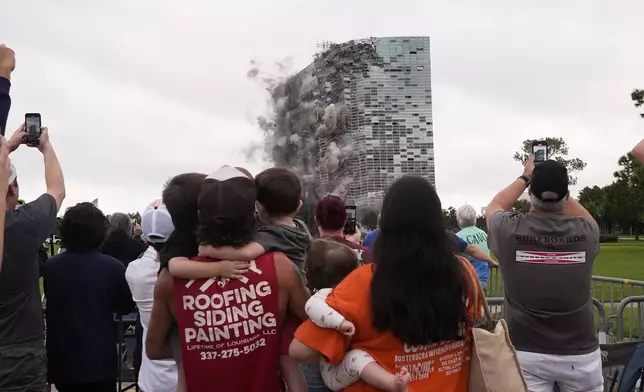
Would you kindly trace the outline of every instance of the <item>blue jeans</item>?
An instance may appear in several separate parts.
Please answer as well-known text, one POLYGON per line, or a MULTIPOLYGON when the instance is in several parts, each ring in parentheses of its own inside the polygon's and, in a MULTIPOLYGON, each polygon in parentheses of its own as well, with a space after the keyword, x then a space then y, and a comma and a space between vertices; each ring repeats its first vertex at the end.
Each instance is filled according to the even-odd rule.
POLYGON ((308 386, 308 392, 333 392, 325 385, 320 372, 320 366, 316 364, 300 364, 301 368, 306 378, 308 386))

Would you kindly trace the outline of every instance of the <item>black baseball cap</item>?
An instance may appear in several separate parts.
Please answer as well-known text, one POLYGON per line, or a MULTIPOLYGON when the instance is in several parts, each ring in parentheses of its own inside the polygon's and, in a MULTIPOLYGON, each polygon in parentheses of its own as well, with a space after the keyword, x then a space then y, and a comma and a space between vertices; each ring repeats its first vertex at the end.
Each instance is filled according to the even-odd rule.
POLYGON ((537 198, 545 202, 557 202, 563 200, 568 194, 568 188, 569 184, 567 168, 559 162, 554 160, 547 160, 536 165, 532 174, 530 189, 532 194, 537 198))
POLYGON ((211 234, 215 232, 229 231, 235 235, 243 235, 255 226, 255 213, 256 191, 254 180, 245 169, 227 166, 223 166, 204 179, 198 200, 199 216, 202 230, 208 230, 211 234))

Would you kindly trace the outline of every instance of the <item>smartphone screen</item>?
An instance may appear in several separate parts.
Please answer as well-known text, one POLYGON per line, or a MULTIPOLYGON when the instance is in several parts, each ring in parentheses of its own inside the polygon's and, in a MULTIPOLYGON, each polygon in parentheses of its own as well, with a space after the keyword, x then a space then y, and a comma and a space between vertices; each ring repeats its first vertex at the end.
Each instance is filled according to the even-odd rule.
POLYGON ((356 206, 347 206, 346 209, 347 217, 347 221, 345 225, 344 232, 345 234, 350 235, 355 233, 356 231, 357 220, 356 217, 356 206))
POLYGON ((537 162, 542 162, 546 160, 547 160, 547 146, 546 142, 533 142, 532 149, 532 153, 534 157, 534 161, 537 162))
POLYGON ((34 113, 29 113, 25 115, 25 129, 27 133, 25 143, 31 146, 38 146, 40 142, 41 126, 41 118, 40 114, 34 113))

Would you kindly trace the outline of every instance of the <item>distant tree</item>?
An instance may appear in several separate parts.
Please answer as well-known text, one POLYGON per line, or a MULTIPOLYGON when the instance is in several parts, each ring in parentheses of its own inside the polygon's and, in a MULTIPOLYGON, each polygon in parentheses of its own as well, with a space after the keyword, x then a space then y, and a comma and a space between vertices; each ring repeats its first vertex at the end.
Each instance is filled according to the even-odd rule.
POLYGON ((579 203, 586 208, 593 217, 599 222, 603 218, 605 214, 604 207, 604 189, 596 185, 592 187, 586 187, 580 190, 578 198, 579 203))
MULTIPOLYGON (((564 165, 568 169, 569 177, 569 181, 571 185, 575 185, 577 182, 577 178, 571 175, 573 173, 582 171, 586 166, 585 162, 578 158, 568 158, 569 148, 566 142, 562 138, 556 137, 547 137, 545 139, 548 145, 548 159, 553 159, 558 161, 564 165)), ((525 140, 522 144, 521 150, 515 153, 513 158, 524 165, 528 157, 532 152, 532 144, 533 140, 525 140)))
POLYGON ((451 231, 458 230, 459 228, 456 216, 456 209, 451 206, 447 209, 445 210, 444 208, 443 212, 443 216, 445 227, 446 229, 451 231))
POLYGON ((629 153, 620 157, 618 161, 620 169, 614 173, 615 182, 604 189, 604 199, 603 208, 605 215, 619 223, 622 228, 629 228, 634 232, 636 239, 638 239, 644 222, 644 170, 641 166, 634 158, 631 153, 629 153))
POLYGON ((524 199, 519 199, 514 203, 513 210, 520 213, 527 213, 530 211, 531 205, 529 201, 524 199))
MULTIPOLYGON (((636 89, 631 93, 631 98, 634 103, 635 107, 640 108, 644 106, 644 90, 636 89)), ((639 115, 643 118, 644 118, 644 112, 639 115)))
POLYGON ((364 208, 361 212, 362 217, 361 215, 360 221, 363 225, 364 226, 370 229, 376 229, 378 222, 378 213, 376 210, 369 208, 364 208))
POLYGON ((487 228, 486 219, 484 215, 479 215, 478 217, 477 215, 476 226, 477 227, 485 231, 487 231, 487 228))

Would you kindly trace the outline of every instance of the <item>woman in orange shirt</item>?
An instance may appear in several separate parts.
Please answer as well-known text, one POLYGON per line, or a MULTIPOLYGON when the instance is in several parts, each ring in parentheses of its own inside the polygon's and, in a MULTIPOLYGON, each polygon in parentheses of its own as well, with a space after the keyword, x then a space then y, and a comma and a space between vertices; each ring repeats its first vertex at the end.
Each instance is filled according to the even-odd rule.
MULTIPOLYGON (((337 330, 320 328, 308 320, 298 329, 290 349, 291 356, 303 362, 316 363, 323 357, 332 364, 339 364, 349 348, 362 350, 371 355, 377 364, 392 374, 398 373, 405 367, 412 378, 407 387, 411 391, 434 392, 467 392, 471 343, 469 332, 475 317, 471 303, 477 282, 471 282, 464 268, 468 268, 476 275, 469 263, 464 263, 455 256, 444 226, 440 201, 432 185, 420 176, 405 176, 394 183, 386 193, 382 207, 380 232, 375 243, 374 264, 359 267, 343 280, 327 298, 327 304, 341 314, 355 326, 355 334, 350 339, 337 330)), ((344 390, 352 392, 379 391, 360 380, 344 390)))

